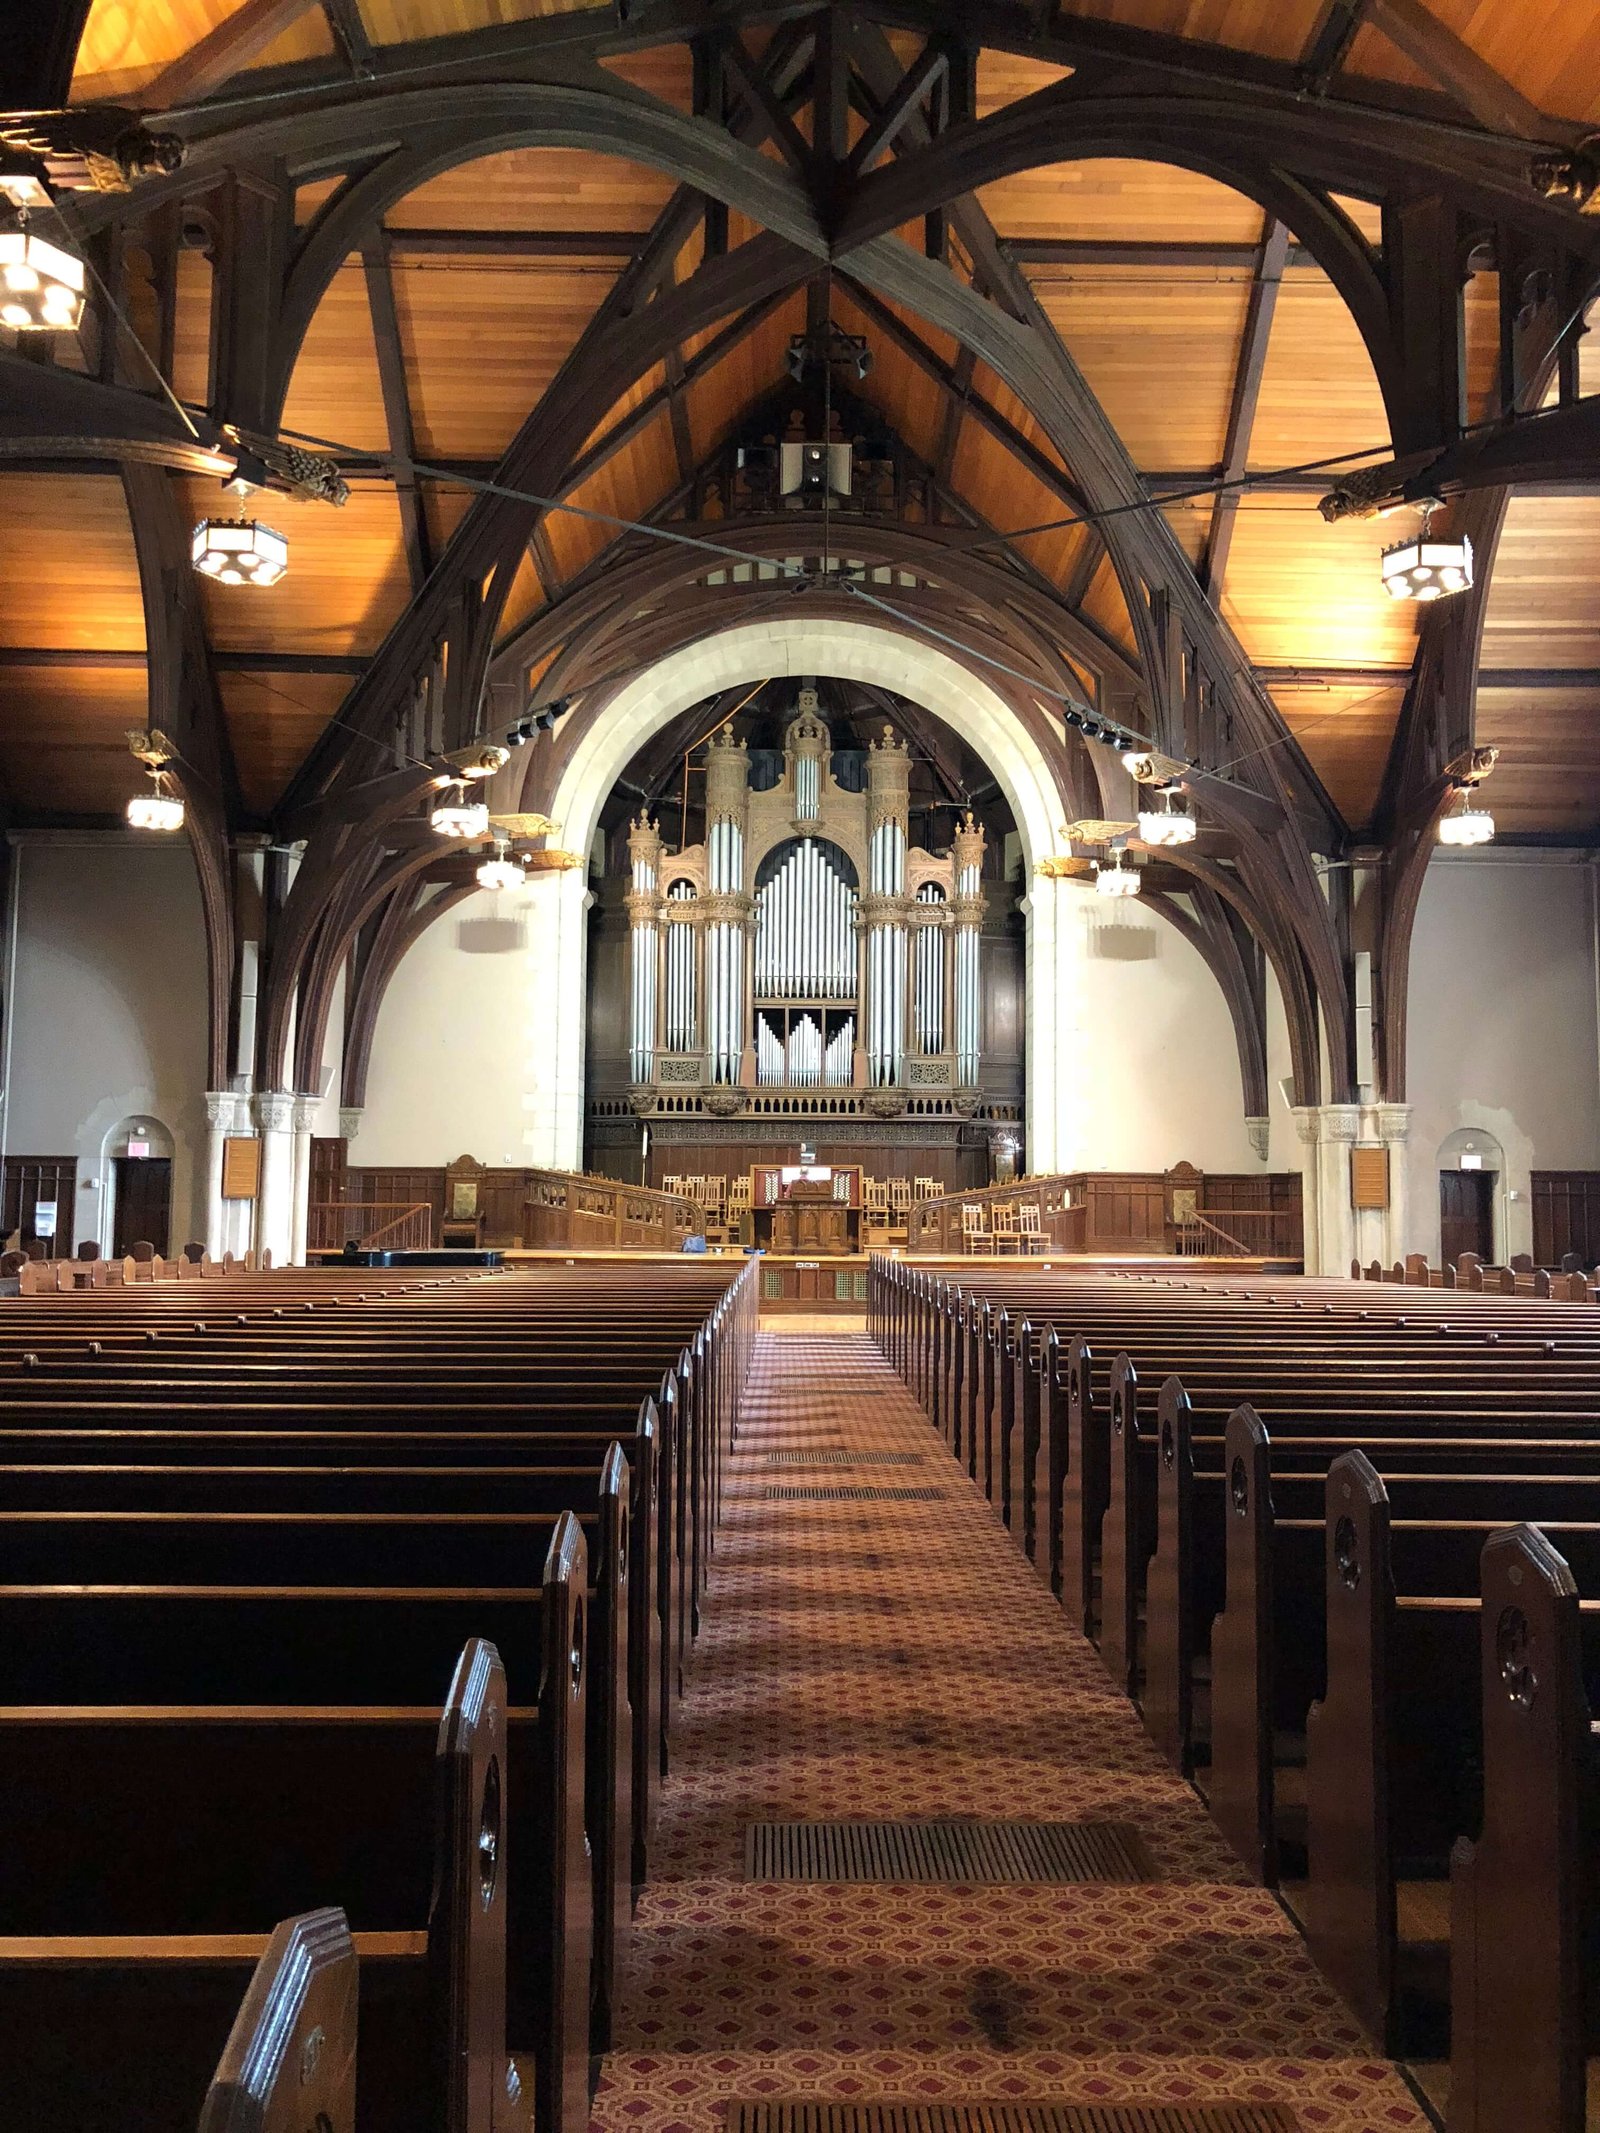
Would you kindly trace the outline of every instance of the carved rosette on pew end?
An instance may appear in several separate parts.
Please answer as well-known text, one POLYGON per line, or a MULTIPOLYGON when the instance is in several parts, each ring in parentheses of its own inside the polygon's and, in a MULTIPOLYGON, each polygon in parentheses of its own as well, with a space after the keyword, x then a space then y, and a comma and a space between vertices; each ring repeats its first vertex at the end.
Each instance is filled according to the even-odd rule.
POLYGON ((721 1119, 783 1115, 802 1093, 807 1116, 902 1120, 910 1116, 968 1119, 979 1109, 984 831, 968 813, 944 856, 908 843, 910 751, 889 725, 867 751, 864 790, 851 790, 834 775, 832 741, 813 686, 802 686, 784 736, 781 777, 766 789, 751 786, 749 749, 726 728, 707 747, 705 843, 667 852, 656 824, 641 813, 629 829, 630 1104, 642 1121, 696 1111, 721 1119))

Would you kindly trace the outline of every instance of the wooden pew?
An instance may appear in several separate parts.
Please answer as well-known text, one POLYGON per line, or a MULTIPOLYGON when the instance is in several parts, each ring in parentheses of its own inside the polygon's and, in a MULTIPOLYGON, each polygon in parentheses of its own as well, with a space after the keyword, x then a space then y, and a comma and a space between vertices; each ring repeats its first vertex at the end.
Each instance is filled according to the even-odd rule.
MULTIPOLYGON (((218 2068, 200 2121, 220 2132, 277 2090, 271 2067, 311 2010, 327 2011, 328 2060, 295 2058, 296 2089, 349 2097, 357 1979, 341 1914, 325 1910, 276 1928, 240 2007, 240 1984, 267 1931, 229 1879, 245 1871, 255 1903, 270 1904, 275 1888, 325 1874, 384 1915, 356 1938, 367 2050, 355 2124, 363 2128, 532 2133, 534 2093, 507 2042, 507 1943, 511 1884, 500 1849, 515 1795, 507 1765, 507 1682, 493 1645, 473 1639, 459 1657, 441 1718, 427 1712, 322 1714, 366 1751, 360 1786, 338 1787, 324 1757, 304 1758, 297 1800, 282 1803, 255 1765, 250 1820, 228 1823, 222 1844, 197 1852, 194 1837, 163 1815, 173 1795, 136 1791, 114 1762, 100 1772, 100 1823, 76 1825, 97 1856, 87 1861, 50 1824, 52 1873, 21 1895, 55 1907, 45 1931, 0 1938, 0 2072, 8 2133, 106 2133, 134 2122, 181 2125, 194 2116, 212 2065, 218 2068), (276 2050, 252 2059, 243 2048, 269 2017, 290 2026, 267 2040, 276 2050)), ((199 1735, 174 1724, 172 1778, 204 1800, 204 1780, 183 1752, 199 1735)), ((287 1730, 246 1726, 251 1756, 270 1754, 287 1730)), ((88 1775, 79 1763, 60 1769, 66 1810, 74 1784, 88 1775)), ((9 1822, 8 1844, 28 1836, 9 1822)))
MULTIPOLYGON (((348 1614, 377 1614, 386 1635, 436 1646, 471 1616, 494 1628, 504 1650, 518 1652, 521 1678, 552 1664, 546 1645, 551 1597, 528 1572, 573 1524, 570 1512, 545 1520, 236 1514, 226 1518, 94 1513, 0 1518, 0 1561, 7 1562, 11 1580, 0 1588, 0 1618, 71 1619, 74 1593, 127 1595, 127 1606, 102 1608, 125 1679, 141 1678, 117 1631, 146 1595, 158 1597, 181 1621, 207 1617, 210 1636, 224 1635, 229 1605, 255 1603, 278 1649, 233 1659, 234 1691, 259 1667, 263 1700, 273 1700, 290 1669, 303 1680, 318 1666, 331 1694, 348 1703, 416 1693, 415 1663, 408 1652, 384 1662, 333 1648, 336 1661, 300 1649, 300 1625, 308 1619, 341 1638, 348 1614)), ((580 1621, 587 1679, 584 1819, 593 1851, 594 2030, 598 2049, 607 2042, 618 1967, 629 1930, 635 1836, 630 1803, 636 1744, 626 1689, 626 1471, 619 1452, 606 1470, 595 1530, 593 1601, 580 1621)), ((0 1673, 23 1674, 27 1662, 20 1652, 0 1673)), ((170 1701, 197 1702, 197 1683, 170 1701)), ((56 1678, 71 1683, 70 1652, 56 1678)), ((164 1679, 173 1669, 155 1661, 149 1671, 164 1679)))
POLYGON ((1513 2124, 1529 2133, 1582 2133, 1586 2119, 1586 2062, 1600 1929, 1597 1881, 1600 1793, 1595 1730, 1584 1675, 1584 1633, 1577 1585, 1562 1555, 1534 1528, 1524 1524, 1493 1536, 1482 1551, 1479 1635, 1482 1711, 1482 1814, 1475 1833, 1458 1840, 1451 1861, 1451 2062, 1448 2133, 1494 2133, 1513 2124))
MULTIPOLYGON (((1350 1453, 1330 1469, 1326 1520, 1327 1686, 1307 1728, 1309 1879, 1305 1914, 1312 1952, 1386 2049, 1421 2034, 1439 2039, 1447 1996, 1448 1937, 1442 1919, 1426 1939, 1403 1930, 1399 1909, 1400 1883, 1444 1878, 1453 1841, 1481 1818, 1478 1788, 1471 1781, 1483 1725, 1482 1612, 1474 1575, 1451 1556, 1481 1549, 1482 1534, 1438 1532, 1430 1560, 1416 1560, 1397 1592, 1395 1541, 1384 1484, 1361 1453, 1350 1453)), ((1563 1550, 1582 1550, 1587 1582, 1600 1589, 1600 1525, 1563 1528, 1563 1550)), ((1600 1658, 1600 1610, 1578 1608, 1578 1648, 1590 1667, 1600 1658)), ((1501 1656, 1521 1667, 1520 1638, 1501 1656)))

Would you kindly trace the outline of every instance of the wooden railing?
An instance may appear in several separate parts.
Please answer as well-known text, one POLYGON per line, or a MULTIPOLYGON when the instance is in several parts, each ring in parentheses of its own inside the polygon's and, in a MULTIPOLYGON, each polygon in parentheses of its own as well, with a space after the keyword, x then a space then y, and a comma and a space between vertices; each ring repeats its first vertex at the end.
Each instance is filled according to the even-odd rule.
POLYGON ((907 1250, 912 1253, 959 1254, 963 1251, 962 1207, 977 1204, 984 1212, 984 1227, 992 1227, 996 1207, 1017 1208, 1031 1204, 1039 1209, 1041 1234, 1055 1250, 1081 1250, 1085 1211, 1081 1191, 1074 1205, 1072 1188, 1083 1180, 1056 1175, 1027 1178, 1012 1184, 947 1195, 914 1203, 909 1212, 907 1250))
POLYGON ((680 1251, 686 1238, 704 1234, 704 1215, 689 1199, 589 1174, 553 1171, 531 1171, 523 1215, 523 1245, 530 1249, 643 1250, 680 1251))
POLYGON ((307 1252, 341 1251, 351 1241, 366 1249, 430 1249, 433 1243, 433 1210, 428 1202, 340 1202, 313 1202, 308 1209, 307 1252))
POLYGON ((1180 1257, 1222 1257, 1301 1258, 1304 1249, 1303 1222, 1298 1210, 1277 1208, 1236 1208, 1215 1210, 1197 1209, 1192 1217, 1175 1224, 1175 1250, 1180 1257))
POLYGON ((906 1249, 913 1254, 963 1255, 965 1248, 961 1209, 975 1204, 983 1213, 982 1229, 993 1230, 996 1208, 1037 1207, 1040 1234, 1049 1250, 1122 1256, 1167 1255, 1284 1259, 1298 1263, 1303 1255, 1303 1230, 1299 1206, 1199 1208, 1175 1221, 1169 1211, 1172 1201, 1185 1205, 1174 1189, 1195 1190, 1201 1174, 1191 1170, 1173 1175, 1099 1172, 1045 1175, 922 1202, 912 1208, 906 1249))

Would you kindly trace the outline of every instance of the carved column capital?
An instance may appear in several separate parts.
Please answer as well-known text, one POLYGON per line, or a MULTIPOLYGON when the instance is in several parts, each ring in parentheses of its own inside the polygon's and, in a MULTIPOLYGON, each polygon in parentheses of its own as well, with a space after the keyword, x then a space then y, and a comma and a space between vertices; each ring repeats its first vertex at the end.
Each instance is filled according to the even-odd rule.
POLYGON ((1350 1104, 1330 1104, 1322 1107, 1322 1139, 1327 1143, 1344 1143, 1353 1145, 1359 1137, 1360 1115, 1359 1106, 1350 1104))
POLYGON ((1321 1137, 1320 1130, 1321 1114, 1319 1108, 1314 1106, 1293 1106, 1291 1112, 1299 1138, 1305 1146, 1315 1146, 1321 1137))
POLYGON ((353 1141, 358 1135, 364 1114, 364 1106, 341 1106, 339 1113, 339 1130, 341 1136, 347 1143, 353 1141))
POLYGON ((1409 1134, 1413 1107, 1409 1104, 1380 1103, 1376 1108, 1378 1134, 1386 1144, 1407 1141, 1409 1134))
POLYGON ((1258 1117, 1246 1116, 1245 1125, 1247 1137, 1257 1158, 1264 1162, 1269 1158, 1270 1120, 1263 1116, 1258 1117))
POLYGON ((296 1099, 289 1091, 267 1091, 256 1093, 251 1104, 256 1124, 261 1132, 286 1132, 292 1127, 296 1099))
POLYGON ((247 1099, 232 1091, 206 1091, 205 1096, 207 1123, 211 1128, 225 1132, 233 1132, 249 1124, 249 1104, 247 1099))
POLYGON ((314 1130, 320 1099, 313 1095, 302 1093, 294 1096, 291 1109, 292 1128, 297 1135, 309 1135, 314 1130))

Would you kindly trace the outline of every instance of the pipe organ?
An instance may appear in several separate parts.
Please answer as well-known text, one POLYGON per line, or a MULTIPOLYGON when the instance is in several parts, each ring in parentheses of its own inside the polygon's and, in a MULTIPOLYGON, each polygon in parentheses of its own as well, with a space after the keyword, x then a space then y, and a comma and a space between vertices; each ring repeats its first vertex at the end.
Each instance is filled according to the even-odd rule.
POLYGON ((786 732, 777 782, 752 786, 747 746, 726 728, 708 744, 704 844, 669 854, 654 823, 640 815, 629 831, 630 1069, 634 1110, 644 1117, 694 1095, 713 1116, 734 1117, 770 1090, 857 1092, 849 1108, 886 1119, 901 1115, 913 1097, 944 1093, 948 1111, 969 1112, 979 1083, 983 831, 967 817, 946 857, 909 845, 909 752, 888 725, 866 751, 864 789, 852 790, 835 778, 829 730, 807 685, 786 732))

